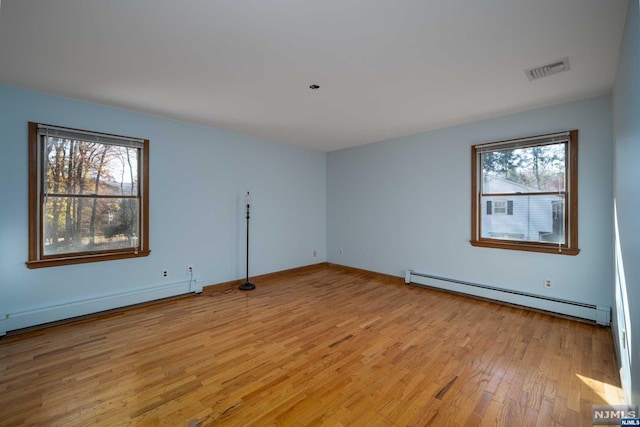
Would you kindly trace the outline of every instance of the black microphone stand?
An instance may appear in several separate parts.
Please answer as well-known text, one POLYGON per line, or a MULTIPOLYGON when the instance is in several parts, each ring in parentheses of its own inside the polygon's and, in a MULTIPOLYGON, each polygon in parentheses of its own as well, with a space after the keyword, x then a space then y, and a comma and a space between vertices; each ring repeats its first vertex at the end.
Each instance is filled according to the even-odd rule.
POLYGON ((255 285, 249 282, 249 227, 250 211, 251 197, 248 191, 245 198, 246 210, 246 279, 245 283, 241 284, 239 287, 240 290, 251 290, 255 289, 255 285))

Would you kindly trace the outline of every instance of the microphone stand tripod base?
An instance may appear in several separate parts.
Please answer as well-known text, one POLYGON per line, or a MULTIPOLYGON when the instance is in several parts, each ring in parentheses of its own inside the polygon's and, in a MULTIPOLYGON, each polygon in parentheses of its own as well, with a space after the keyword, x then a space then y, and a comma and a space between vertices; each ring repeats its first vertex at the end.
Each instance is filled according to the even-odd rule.
POLYGON ((255 289, 256 286, 248 281, 240 285, 238 289, 241 290, 251 290, 255 289))

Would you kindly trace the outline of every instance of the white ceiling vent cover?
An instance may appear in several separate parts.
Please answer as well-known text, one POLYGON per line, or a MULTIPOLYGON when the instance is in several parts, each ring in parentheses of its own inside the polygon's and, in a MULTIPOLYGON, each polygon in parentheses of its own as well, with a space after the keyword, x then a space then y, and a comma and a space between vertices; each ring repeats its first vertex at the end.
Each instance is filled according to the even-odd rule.
POLYGON ((563 58, 544 65, 528 69, 524 71, 529 80, 531 81, 554 74, 565 71, 568 71, 570 68, 568 57, 563 58))

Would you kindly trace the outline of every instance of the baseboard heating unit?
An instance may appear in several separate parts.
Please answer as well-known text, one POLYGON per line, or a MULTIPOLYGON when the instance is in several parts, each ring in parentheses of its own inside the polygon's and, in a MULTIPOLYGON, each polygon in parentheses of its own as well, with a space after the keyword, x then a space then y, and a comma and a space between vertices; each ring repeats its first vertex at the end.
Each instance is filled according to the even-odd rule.
POLYGON ((405 284, 415 284, 452 291, 522 306, 575 317, 592 321, 602 326, 610 326, 611 307, 602 305, 591 304, 561 299, 501 288, 460 280, 406 270, 405 279, 405 284))
POLYGON ((0 337, 4 335, 9 331, 85 315, 155 300, 191 293, 202 293, 203 283, 198 277, 191 280, 138 289, 119 293, 94 297, 86 299, 10 313, 0 313, 0 337))

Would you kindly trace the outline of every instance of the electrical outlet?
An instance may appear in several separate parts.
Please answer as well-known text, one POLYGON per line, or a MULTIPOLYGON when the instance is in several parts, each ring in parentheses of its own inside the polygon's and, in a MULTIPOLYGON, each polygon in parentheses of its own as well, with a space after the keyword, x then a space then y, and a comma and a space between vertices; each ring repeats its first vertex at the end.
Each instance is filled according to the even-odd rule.
POLYGON ((343 254, 343 250, 341 247, 339 250, 339 254, 342 255, 343 254))
POLYGON ((163 270, 163 277, 168 277, 168 272, 167 270, 163 270))
POLYGON ((549 278, 545 278, 544 280, 544 284, 545 288, 550 289, 552 288, 552 280, 549 278))
POLYGON ((187 273, 192 274, 193 272, 193 266, 189 265, 187 267, 187 273))
POLYGON ((313 252, 313 257, 316 257, 317 256, 317 252, 315 249, 313 252))

